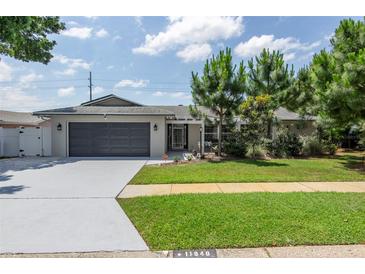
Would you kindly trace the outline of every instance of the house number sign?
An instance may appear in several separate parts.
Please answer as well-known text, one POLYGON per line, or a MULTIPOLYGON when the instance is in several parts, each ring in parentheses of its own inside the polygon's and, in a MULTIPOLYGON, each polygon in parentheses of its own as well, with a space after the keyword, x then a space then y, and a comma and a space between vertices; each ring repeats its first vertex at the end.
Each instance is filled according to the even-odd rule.
POLYGON ((199 249, 197 250, 174 250, 173 253, 173 258, 217 258, 217 254, 215 249, 199 249))

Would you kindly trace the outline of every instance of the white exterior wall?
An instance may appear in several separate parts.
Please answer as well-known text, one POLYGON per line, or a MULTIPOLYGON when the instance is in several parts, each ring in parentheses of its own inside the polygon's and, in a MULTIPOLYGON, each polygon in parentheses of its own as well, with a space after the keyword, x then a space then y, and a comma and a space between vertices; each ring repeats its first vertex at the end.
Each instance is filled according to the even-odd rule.
POLYGON ((195 150, 198 152, 199 152, 200 134, 200 129, 201 125, 199 124, 189 124, 188 127, 188 150, 191 151, 195 150))
POLYGON ((107 118, 105 120, 103 115, 55 115, 51 117, 52 121, 52 142, 52 156, 67 157, 69 156, 68 147, 68 123, 71 122, 137 122, 150 122, 150 157, 161 157, 165 152, 165 129, 166 131, 165 122, 165 116, 133 116, 111 115, 107 115, 107 118), (62 126, 62 130, 60 131, 57 130, 57 125, 60 123, 62 126), (154 131, 154 126, 156 123, 158 127, 158 131, 154 131))
POLYGON ((0 156, 7 157, 13 157, 18 156, 19 152, 19 129, 17 128, 4 128, 0 127, 0 156))
POLYGON ((51 129, 52 131, 51 125, 50 125, 46 127, 42 127, 42 156, 52 156, 52 144, 51 129))

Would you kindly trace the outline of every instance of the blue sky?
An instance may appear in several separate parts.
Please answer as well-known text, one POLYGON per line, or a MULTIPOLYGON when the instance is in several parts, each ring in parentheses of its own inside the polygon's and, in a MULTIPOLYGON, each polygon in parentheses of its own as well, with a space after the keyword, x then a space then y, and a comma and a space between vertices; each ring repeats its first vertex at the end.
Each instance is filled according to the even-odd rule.
POLYGON ((310 62, 312 55, 320 50, 329 46, 329 38, 339 23, 342 17, 172 17, 61 17, 62 21, 66 22, 67 30, 60 35, 52 36, 57 42, 57 46, 53 49, 54 59, 47 65, 32 63, 25 63, 1 56, 0 67, 0 109, 20 111, 30 111, 77 105, 89 99, 88 82, 88 72, 93 71, 94 98, 112 93, 143 104, 169 104, 174 105, 191 103, 190 90, 189 86, 191 71, 201 72, 206 58, 227 46, 232 48, 235 63, 249 59, 260 51, 263 47, 281 50, 285 55, 287 62, 294 65, 296 69, 310 62))

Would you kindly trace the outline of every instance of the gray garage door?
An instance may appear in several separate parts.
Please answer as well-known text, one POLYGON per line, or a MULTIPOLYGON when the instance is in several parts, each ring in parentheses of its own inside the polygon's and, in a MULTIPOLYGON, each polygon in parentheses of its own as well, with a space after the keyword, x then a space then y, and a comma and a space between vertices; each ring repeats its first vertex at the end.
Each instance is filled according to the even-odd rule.
POLYGON ((75 123, 69 123, 69 155, 72 156, 150 156, 150 123, 75 123))

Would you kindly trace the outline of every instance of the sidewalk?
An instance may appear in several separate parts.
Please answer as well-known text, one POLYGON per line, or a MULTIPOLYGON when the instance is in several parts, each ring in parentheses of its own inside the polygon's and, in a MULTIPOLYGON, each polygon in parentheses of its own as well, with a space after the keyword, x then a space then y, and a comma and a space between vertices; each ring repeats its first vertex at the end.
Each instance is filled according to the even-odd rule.
MULTIPOLYGON (((329 245, 325 246, 304 246, 282 247, 245 248, 238 249, 217 249, 217 257, 220 258, 365 258, 365 245, 329 245)), ((49 253, 27 254, 0 254, 0 258, 70 258, 172 258, 172 251, 134 251, 124 251, 102 252, 72 253, 49 253)))
POLYGON ((365 192, 365 182, 294 182, 290 183, 213 183, 191 184, 162 184, 140 185, 127 185, 119 195, 118 198, 129 198, 141 196, 167 195, 187 193, 234 193, 257 192, 365 192))

